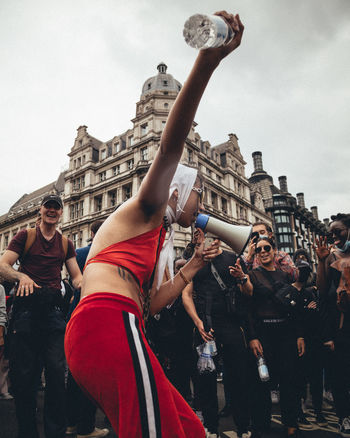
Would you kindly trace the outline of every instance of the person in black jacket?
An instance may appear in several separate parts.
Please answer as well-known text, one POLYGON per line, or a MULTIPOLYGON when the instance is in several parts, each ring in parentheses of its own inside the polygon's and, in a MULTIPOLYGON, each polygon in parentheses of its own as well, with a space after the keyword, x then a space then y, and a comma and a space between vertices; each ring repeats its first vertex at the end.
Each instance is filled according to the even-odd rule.
MULTIPOLYGON (((219 255, 210 263, 198 272, 191 283, 183 290, 182 294, 184 307, 192 319, 197 329, 199 340, 198 344, 204 341, 208 342, 214 339, 219 349, 222 345, 222 353, 225 370, 225 378, 232 397, 232 415, 237 428, 238 437, 249 437, 248 429, 250 418, 248 376, 247 370, 248 352, 244 330, 244 316, 242 312, 243 306, 241 293, 237 285, 237 280, 231 277, 229 273, 229 266, 237 261, 237 256, 232 252, 221 250, 219 255), (216 277, 218 273, 220 278, 219 283, 216 277), (215 268, 214 273, 212 264, 215 268)), ((205 425, 209 431, 209 437, 218 437, 218 410, 216 372, 207 374, 200 374, 198 384, 199 398, 205 425)))
MULTIPOLYGON (((238 263, 231 267, 230 274, 241 279, 241 291, 251 296, 251 306, 249 330, 248 334, 250 347, 256 359, 263 355, 267 364, 270 376, 270 381, 279 382, 282 423, 286 426, 288 437, 296 437, 298 433, 297 426, 298 403, 297 398, 295 369, 298 354, 303 356, 305 347, 294 299, 290 292, 290 284, 292 280, 289 274, 277 269, 274 264, 275 244, 271 238, 261 236, 257 241, 255 251, 262 266, 249 272, 248 276, 243 276, 243 272, 238 263)), ((255 369, 255 389, 253 393, 252 422, 254 437, 261 437, 263 433, 269 430, 271 418, 271 407, 270 386, 268 382, 263 382, 259 379, 256 366, 255 369)))
POLYGON ((298 387, 299 391, 300 408, 298 419, 299 427, 306 430, 313 428, 312 424, 307 420, 303 411, 301 400, 306 398, 306 383, 309 381, 312 398, 312 402, 316 417, 316 423, 320 426, 327 426, 327 422, 322 413, 323 391, 323 372, 325 364, 326 352, 326 348, 323 344, 330 339, 329 334, 325 329, 327 328, 327 310, 323 299, 321 300, 316 286, 307 286, 312 278, 312 269, 309 263, 304 259, 300 259, 295 262, 299 272, 299 278, 293 285, 298 292, 298 308, 301 318, 305 340, 305 354, 298 360, 299 383, 298 387))
POLYGON ((331 384, 336 411, 339 421, 339 433, 344 437, 350 437, 350 375, 349 371, 350 367, 350 214, 339 213, 331 217, 332 221, 330 225, 330 236, 334 243, 334 248, 330 249, 326 239, 320 238, 317 242, 317 255, 319 263, 317 269, 317 283, 321 296, 327 300, 329 311, 329 325, 332 337, 326 344, 333 353, 331 384))

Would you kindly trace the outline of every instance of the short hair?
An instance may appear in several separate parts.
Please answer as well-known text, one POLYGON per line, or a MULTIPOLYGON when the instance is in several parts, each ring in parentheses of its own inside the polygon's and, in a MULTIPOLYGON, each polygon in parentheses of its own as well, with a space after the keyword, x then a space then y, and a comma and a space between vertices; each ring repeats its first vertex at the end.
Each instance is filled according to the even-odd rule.
POLYGON ((105 221, 101 220, 98 220, 94 221, 91 225, 91 233, 92 231, 95 235, 103 223, 105 221))
POLYGON ((257 241, 256 244, 256 245, 261 241, 267 241, 272 247, 274 250, 276 247, 276 245, 274 239, 266 236, 260 236, 257 241))
POLYGON ((332 222, 339 221, 343 223, 343 225, 347 227, 348 228, 350 228, 350 214, 340 213, 336 214, 338 215, 332 215, 331 218, 332 222))
POLYGON ((253 225, 253 227, 259 225, 264 225, 267 231, 271 233, 273 232, 271 226, 267 223, 263 221, 257 221, 259 222, 255 222, 253 225))

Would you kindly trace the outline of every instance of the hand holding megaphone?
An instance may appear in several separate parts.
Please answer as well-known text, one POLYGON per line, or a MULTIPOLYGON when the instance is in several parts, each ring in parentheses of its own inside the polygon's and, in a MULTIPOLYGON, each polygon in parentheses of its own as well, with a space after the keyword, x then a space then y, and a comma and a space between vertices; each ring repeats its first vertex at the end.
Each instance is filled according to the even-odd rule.
POLYGON ((216 236, 221 240, 231 247, 234 252, 239 255, 242 254, 250 238, 252 230, 252 226, 241 226, 229 224, 217 219, 204 214, 198 214, 196 222, 194 227, 202 229, 205 232, 209 232, 216 236))
POLYGON ((194 234, 193 239, 193 243, 195 244, 195 248, 194 257, 199 257, 206 262, 210 261, 216 257, 220 254, 220 243, 219 239, 215 239, 207 248, 204 247, 205 239, 204 233, 201 228, 197 228, 194 234))

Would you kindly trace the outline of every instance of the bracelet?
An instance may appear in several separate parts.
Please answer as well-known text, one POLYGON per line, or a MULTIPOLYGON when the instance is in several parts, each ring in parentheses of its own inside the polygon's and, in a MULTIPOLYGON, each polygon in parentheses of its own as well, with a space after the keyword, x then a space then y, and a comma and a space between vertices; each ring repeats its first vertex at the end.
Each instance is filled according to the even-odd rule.
POLYGON ((178 271, 182 279, 186 285, 186 286, 192 282, 188 280, 182 271, 182 268, 180 268, 179 271, 178 271))

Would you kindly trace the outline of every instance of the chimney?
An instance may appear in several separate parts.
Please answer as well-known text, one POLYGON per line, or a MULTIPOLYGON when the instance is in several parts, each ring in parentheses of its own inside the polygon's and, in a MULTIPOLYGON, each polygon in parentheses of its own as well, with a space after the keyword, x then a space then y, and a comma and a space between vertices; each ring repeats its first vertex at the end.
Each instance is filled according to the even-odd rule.
POLYGON ((305 208, 305 206, 304 193, 301 192, 296 194, 297 198, 297 203, 300 207, 305 208))
POLYGON ((287 178, 286 176, 279 176, 279 183, 281 192, 286 193, 288 193, 287 178))
POLYGON ((254 172, 263 171, 262 154, 262 152, 258 151, 254 152, 252 154, 254 166, 254 172))
POLYGON ((319 219, 318 216, 318 210, 317 206, 313 206, 311 207, 311 211, 312 213, 314 218, 317 220, 319 219))
POLYGON ((330 219, 329 218, 325 218, 324 217, 323 222, 326 226, 328 228, 329 227, 330 219))

